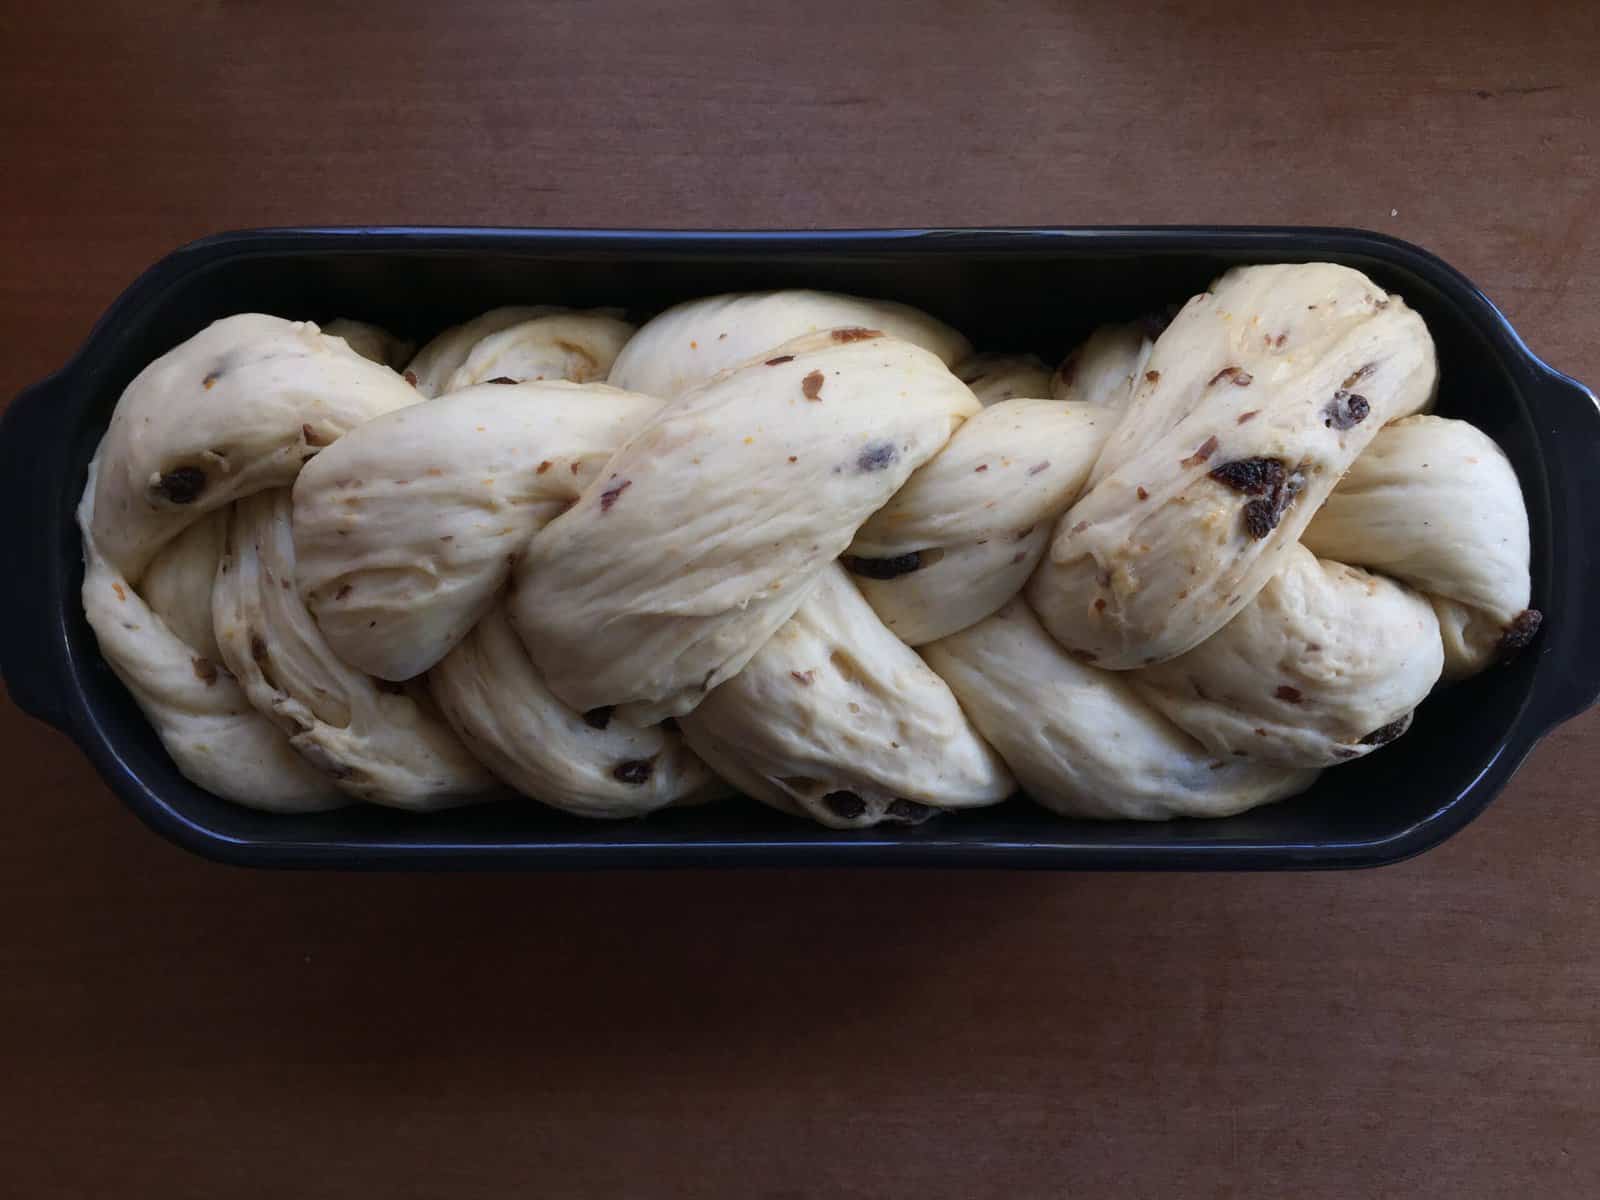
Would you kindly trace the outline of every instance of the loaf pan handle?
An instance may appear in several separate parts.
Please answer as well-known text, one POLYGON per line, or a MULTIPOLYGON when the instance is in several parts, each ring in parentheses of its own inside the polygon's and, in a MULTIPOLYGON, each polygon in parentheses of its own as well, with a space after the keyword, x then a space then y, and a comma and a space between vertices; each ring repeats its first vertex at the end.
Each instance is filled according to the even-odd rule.
POLYGON ((0 540, 0 559, 6 583, 0 594, 0 674, 13 702, 28 714, 64 730, 67 726, 66 707, 61 687, 64 658, 60 644, 59 564, 53 561, 52 549, 63 519, 56 502, 63 490, 59 475, 62 453, 60 424, 52 420, 55 410, 69 399, 71 383, 67 372, 59 372, 23 391, 6 408, 0 422, 0 509, 16 515, 0 540))
POLYGON ((1548 598, 1547 631, 1542 667, 1555 676, 1543 716, 1548 729, 1579 715, 1600 699, 1600 620, 1595 617, 1600 604, 1600 405, 1589 388, 1541 363, 1543 375, 1538 384, 1546 403, 1539 405, 1540 437, 1546 448, 1555 530, 1561 531, 1552 551, 1564 570, 1557 571, 1558 582, 1548 598))

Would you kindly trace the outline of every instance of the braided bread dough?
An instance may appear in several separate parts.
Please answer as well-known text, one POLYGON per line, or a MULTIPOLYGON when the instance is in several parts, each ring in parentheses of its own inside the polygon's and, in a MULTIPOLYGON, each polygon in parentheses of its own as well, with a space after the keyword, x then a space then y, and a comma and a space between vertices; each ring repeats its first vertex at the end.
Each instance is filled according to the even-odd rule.
POLYGON ((405 368, 405 376, 425 398, 434 398, 445 393, 456 371, 463 367, 472 351, 481 341, 520 324, 568 311, 557 306, 507 306, 488 311, 473 319, 445 330, 426 343, 405 368))
POLYGON ((1445 657, 1438 621, 1425 598, 1401 584, 1337 562, 1320 560, 1300 544, 1289 544, 1282 567, 1248 606, 1218 633, 1175 659, 1130 674, 1139 694, 1214 754, 1247 756, 1258 761, 1294 767, 1323 767, 1364 755, 1389 740, 1438 681, 1445 657))
POLYGON ((1074 660, 1048 635, 1022 600, 1013 600, 992 617, 924 648, 924 658, 952 689, 969 716, 1035 799, 1065 816, 1154 820, 1180 816, 1226 816, 1306 789, 1316 773, 1210 754, 1141 700, 1126 674, 1096 669, 1074 660))
POLYGON ((946 683, 881 623, 838 566, 828 566, 793 617, 781 626, 738 674, 714 691, 680 723, 691 747, 719 773, 746 793, 776 807, 835 828, 862 828, 883 822, 916 824, 936 809, 956 809, 998 803, 1013 790, 1010 772, 969 723, 946 683))
POLYGON ((434 714, 424 691, 399 685, 387 687, 343 663, 330 648, 294 586, 295 562, 289 490, 272 488, 236 503, 229 524, 227 549, 212 592, 213 619, 222 659, 256 709, 279 724, 296 750, 348 794, 372 802, 407 808, 437 808, 470 801, 491 788, 493 779, 464 748, 449 727, 434 714))
POLYGON ((247 313, 218 321, 141 371, 119 401, 100 447, 91 536, 107 561, 135 583, 156 551, 201 516, 253 491, 292 483, 303 462, 320 448, 381 413, 414 403, 420 398, 400 377, 353 352, 343 340, 323 336, 313 324, 247 313))
POLYGON ((708 691, 737 673, 801 604, 822 570, 846 549, 859 526, 900 488, 912 471, 940 449, 963 418, 979 410, 970 391, 930 352, 891 337, 809 334, 679 397, 625 442, 573 507, 533 537, 515 570, 511 615, 552 692, 576 709, 617 706, 623 719, 640 726, 689 712, 708 691))
POLYGON ((307 456, 374 416, 415 402, 419 396, 397 376, 311 326, 255 313, 221 319, 146 367, 125 389, 92 464, 79 515, 85 554, 84 607, 106 660, 128 687, 182 772, 201 787, 227 799, 270 810, 304 811, 333 807, 342 802, 330 781, 297 756, 273 722, 256 709, 220 665, 217 639, 204 631, 210 588, 191 596, 188 590, 216 566, 225 507, 237 497, 291 482, 307 456), (156 608, 146 604, 136 585, 169 545, 165 563, 154 570, 156 608), (178 542, 189 526, 210 522, 203 532, 178 542))
POLYGON ((1017 594, 1041 558, 1056 518, 1077 498, 1113 422, 1095 405, 1020 397, 995 403, 967 421, 940 451, 858 530, 844 560, 870 604, 902 640, 915 647, 979 621, 1017 594))
POLYGON ((708 799, 726 790, 715 775, 685 746, 683 738, 661 725, 639 728, 614 719, 606 708, 582 714, 561 703, 548 689, 511 626, 504 604, 497 604, 473 628, 466 638, 428 674, 429 689, 441 710, 468 747, 496 776, 522 793, 581 816, 615 818, 641 815, 662 807, 708 799))
MULTIPOLYGON (((338 807, 346 802, 327 778, 296 753, 273 723, 256 710, 233 679, 219 668, 220 654, 209 631, 210 575, 221 552, 212 531, 186 544, 170 543, 174 563, 161 572, 166 581, 202 577, 205 620, 197 619, 191 599, 165 609, 149 603, 105 558, 92 535, 98 458, 90 466, 87 486, 77 514, 84 547, 85 575, 81 593, 85 614, 107 664, 128 689, 180 771, 200 788, 245 806, 273 812, 314 812, 338 807)), ((213 531, 226 521, 226 513, 217 513, 213 531)))
POLYGON ((635 331, 611 310, 597 310, 585 313, 558 311, 527 319, 478 339, 449 378, 443 392, 455 392, 479 383, 562 380, 580 383, 604 381, 619 351, 635 331))
POLYGON ((298 586, 334 652, 353 667, 392 682, 412 678, 436 664, 486 613, 511 572, 511 563, 534 533, 576 501, 621 443, 661 406, 657 400, 602 385, 561 382, 474 386, 373 420, 316 456, 302 471, 294 487, 294 532, 298 586))
POLYGON ((1341 477, 1385 422, 1417 412, 1430 402, 1437 373, 1432 343, 1420 318, 1353 269, 1328 264, 1236 268, 1185 306, 1155 345, 1123 416, 1108 440, 1082 498, 1062 517, 1048 554, 1028 586, 1028 599, 1051 634, 1068 649, 1103 667, 1122 670, 1171 659, 1214 635, 1262 589, 1341 477))
POLYGON ((647 323, 616 358, 609 380, 615 386, 669 399, 711 380, 717 374, 768 354, 774 348, 801 337, 837 329, 871 330, 927 350, 947 366, 968 357, 972 347, 961 334, 926 314, 902 304, 817 291, 789 290, 773 292, 726 294, 688 301, 664 312, 647 323))
POLYGON ((1474 674, 1533 634, 1538 622, 1530 613, 1529 528, 1524 496, 1505 454, 1486 434, 1464 421, 1421 415, 1396 421, 1379 432, 1305 530, 1303 542, 1318 554, 1361 562, 1425 592, 1436 609, 1444 639, 1446 678, 1458 679, 1474 674))
POLYGON ((845 830, 1001 802, 1019 781, 1040 803, 1072 817, 1223 816, 1302 791, 1323 771, 1399 738, 1434 685, 1480 671, 1533 637, 1527 512, 1510 462, 1481 430, 1430 414, 1437 374, 1428 330, 1403 303, 1348 267, 1309 264, 1236 268, 1182 307, 1158 337, 1147 323, 1099 327, 1053 371, 1031 354, 975 354, 962 335, 914 308, 822 292, 731 293, 676 305, 635 331, 614 309, 500 308, 437 335, 396 374, 407 348, 380 328, 343 320, 318 328, 253 314, 221 320, 150 365, 128 388, 97 453, 78 514, 85 544, 84 608, 106 654, 186 776, 220 796, 260 808, 305 812, 357 800, 425 810, 516 792, 585 817, 631 817, 740 790, 772 807, 845 830))
MULTIPOLYGON (((422 396, 403 379, 310 325, 249 314, 217 322, 143 371, 124 394, 101 446, 81 513, 86 551, 85 607, 106 656, 131 689, 184 773, 219 795, 259 807, 310 809, 339 804, 341 794, 388 805, 431 809, 491 795, 495 780, 462 745, 421 684, 387 688, 333 651, 322 625, 305 606, 292 529, 366 548, 354 577, 369 610, 391 600, 389 651, 405 654, 412 636, 436 659, 451 643, 432 647, 420 633, 449 626, 449 601, 487 609, 510 564, 482 564, 483 538, 469 538, 465 567, 426 597, 414 585, 438 576, 436 563, 399 535, 383 547, 350 532, 386 537, 422 528, 416 521, 382 522, 405 454, 428 459, 415 473, 435 519, 462 522, 463 508, 497 520, 526 500, 522 493, 468 496, 453 510, 446 502, 459 478, 437 469, 453 410, 430 408, 427 420, 386 425, 371 419, 414 407, 422 396), (340 452, 347 465, 377 465, 359 455, 363 443, 388 436, 388 476, 347 488, 319 527, 315 507, 291 519, 289 487, 307 461, 358 426, 364 437, 340 452), (146 563, 155 610, 146 609, 134 585, 146 563), (420 424, 434 441, 425 446, 404 436, 420 424), (108 484, 99 462, 113 463, 108 484)), ((614 422, 647 415, 657 403, 597 386, 616 407, 596 425, 586 405, 546 419, 540 432, 580 430, 564 441, 574 467, 586 458, 595 470, 621 436, 614 422)), ((398 668, 387 677, 405 680, 418 672, 398 668)))

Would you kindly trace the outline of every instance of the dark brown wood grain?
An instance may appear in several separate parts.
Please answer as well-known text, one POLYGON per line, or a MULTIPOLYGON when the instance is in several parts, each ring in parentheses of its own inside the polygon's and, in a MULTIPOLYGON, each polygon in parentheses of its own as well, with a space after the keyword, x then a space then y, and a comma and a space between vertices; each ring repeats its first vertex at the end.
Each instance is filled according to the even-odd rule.
MULTIPOLYGON (((139 828, 66 740, 6 706, 0 714, 6 800, 0 843, 0 1193, 22 1196, 1319 1196, 1582 1197, 1600 1194, 1600 724, 1592 713, 1551 737, 1486 816, 1438 851, 1371 873, 1226 877, 781 871, 537 876, 372 876, 249 873, 202 863, 139 828)), ((1485 286, 1537 351, 1573 375, 1599 382, 1600 10, 1586 4, 812 3, 808 5, 153 2, 75 5, 0 3, 0 398, 59 366, 136 272, 178 243, 224 227, 313 222, 787 226, 1138 222, 1325 223, 1367 226, 1421 241, 1485 286)))

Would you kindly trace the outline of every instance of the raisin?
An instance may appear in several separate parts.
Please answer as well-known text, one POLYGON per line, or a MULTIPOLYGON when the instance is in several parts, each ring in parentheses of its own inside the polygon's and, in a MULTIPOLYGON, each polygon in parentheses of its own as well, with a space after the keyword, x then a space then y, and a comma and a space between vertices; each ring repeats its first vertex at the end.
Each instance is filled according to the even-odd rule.
POLYGON ((1301 489, 1302 481, 1298 473, 1290 474, 1282 460, 1267 458, 1256 458, 1226 462, 1208 473, 1212 479, 1240 493, 1256 497, 1244 506, 1242 513, 1246 531, 1253 539, 1263 539, 1276 527, 1284 512, 1301 489))
POLYGON ((641 785, 647 782, 653 773, 653 761, 648 759, 623 761, 616 766, 612 772, 614 778, 621 782, 633 785, 641 785))
POLYGON ((174 469, 161 475, 156 486, 160 493, 169 501, 176 504, 189 504, 199 498, 207 483, 205 473, 197 467, 187 466, 174 469))
POLYGON ((795 356, 793 355, 782 355, 766 360, 764 365, 770 366, 774 366, 793 361, 795 356))
POLYGON ((830 330, 830 337, 834 342, 847 343, 876 338, 883 336, 881 331, 858 327, 849 327, 830 330))
POLYGON ((1281 486, 1286 476, 1285 464, 1281 460, 1273 458, 1253 458, 1232 461, 1220 465, 1209 472, 1210 478, 1246 495, 1257 496, 1268 495, 1281 486))
POLYGON ((600 506, 602 513, 610 510, 624 491, 631 486, 631 480, 622 480, 621 482, 607 488, 601 493, 600 506))
POLYGON ((208 686, 214 685, 218 677, 218 670, 215 664, 202 655, 192 658, 192 666, 195 676, 208 686))
POLYGON ((840 790, 827 793, 822 798, 822 803, 832 815, 845 820, 854 820, 865 814, 867 806, 864 800, 854 791, 840 790))
POLYGON ((1502 658, 1508 658, 1512 656, 1530 643, 1542 625, 1542 612, 1534 609, 1525 609, 1506 626, 1498 645, 1498 652, 1502 658))
POLYGON ((1325 427, 1341 431, 1350 429, 1364 421, 1370 412, 1370 405, 1366 398, 1358 394, 1341 389, 1335 393, 1333 398, 1323 411, 1325 427))
POLYGON ((883 558, 874 558, 854 556, 844 556, 841 561, 849 572, 863 577, 882 580, 894 579, 918 570, 921 565, 921 552, 913 551, 906 554, 883 558))
POLYGON ((1303 696, 1299 689, 1289 685, 1280 685, 1274 693, 1276 697, 1289 703, 1298 704, 1302 702, 1303 696))
POLYGON ((819 400, 821 390, 824 383, 823 373, 819 370, 812 370, 802 380, 802 393, 807 400, 814 401, 819 400))
POLYGON ((1230 380, 1236 387, 1247 387, 1253 382, 1253 377, 1241 367, 1234 365, 1222 368, 1210 380, 1207 386, 1213 386, 1225 379, 1230 380))
POLYGON ((856 466, 861 472, 871 472, 885 469, 894 463, 899 457, 898 451, 892 442, 881 441, 868 444, 857 457, 856 466))
POLYGON ((1243 510, 1243 522, 1246 531, 1253 540, 1261 540, 1268 536, 1278 523, 1279 515, 1271 501, 1258 498, 1247 503, 1243 510))

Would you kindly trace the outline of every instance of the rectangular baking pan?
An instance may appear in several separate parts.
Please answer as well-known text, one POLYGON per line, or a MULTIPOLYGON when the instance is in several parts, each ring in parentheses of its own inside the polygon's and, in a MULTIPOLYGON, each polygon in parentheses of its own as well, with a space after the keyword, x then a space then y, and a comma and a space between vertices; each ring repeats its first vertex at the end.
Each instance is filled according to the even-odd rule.
POLYGON ((74 738, 113 789, 152 829, 212 859, 262 866, 489 868, 782 864, 1224 869, 1351 867, 1393 862, 1440 843, 1484 809, 1547 730, 1587 708, 1600 692, 1600 626, 1584 620, 1600 579, 1600 413, 1592 392, 1540 362, 1478 289, 1445 263, 1407 243, 1364 231, 1300 228, 1085 228, 726 233, 429 228, 272 229, 217 235, 181 249, 154 265, 114 303, 68 366, 14 399, 0 424, 0 487, 12 518, 2 546, 10 583, 0 604, 0 668, 16 704, 74 738), (1185 299, 1233 264, 1309 260, 1345 262, 1399 293, 1428 320, 1441 363, 1440 412, 1474 421, 1503 446, 1523 483, 1532 527, 1533 602, 1547 617, 1536 642, 1515 662, 1431 697, 1404 738, 1380 753, 1325 773, 1310 793, 1225 820, 1148 823, 1066 821, 1022 799, 906 828, 834 833, 745 802, 667 812, 624 824, 577 820, 528 800, 419 816, 365 806, 317 816, 263 815, 214 799, 183 779, 98 651, 80 610, 81 552, 72 516, 92 453, 121 390, 144 364, 223 315, 250 310, 322 322, 339 315, 370 320, 417 339, 490 307, 507 303, 624 304, 638 316, 685 298, 726 290, 808 286, 897 299, 925 308, 967 333, 981 350, 1035 350, 1052 361, 1092 327, 1185 299))

